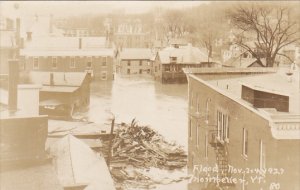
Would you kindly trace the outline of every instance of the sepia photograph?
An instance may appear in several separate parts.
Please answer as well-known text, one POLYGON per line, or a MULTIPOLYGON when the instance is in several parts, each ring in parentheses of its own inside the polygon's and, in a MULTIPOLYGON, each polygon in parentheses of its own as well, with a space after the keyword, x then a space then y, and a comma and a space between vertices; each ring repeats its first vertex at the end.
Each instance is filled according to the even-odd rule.
POLYGON ((138 1, 0 1, 0 190, 300 190, 300 8, 300 1, 138 1))

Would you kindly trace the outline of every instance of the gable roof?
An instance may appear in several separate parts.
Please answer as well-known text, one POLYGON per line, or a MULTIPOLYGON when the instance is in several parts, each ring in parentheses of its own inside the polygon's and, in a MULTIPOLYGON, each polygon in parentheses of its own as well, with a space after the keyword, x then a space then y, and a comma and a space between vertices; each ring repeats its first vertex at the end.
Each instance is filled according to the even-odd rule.
POLYGON ((120 53, 120 59, 123 60, 150 60, 153 54, 152 55, 151 49, 145 48, 123 48, 123 49, 120 53))
POLYGON ((208 55, 199 49, 200 48, 193 47, 190 45, 188 46, 182 46, 178 48, 169 47, 162 50, 158 52, 158 55, 160 60, 162 64, 167 64, 171 63, 171 61, 170 57, 176 57, 177 59, 177 64, 198 64, 202 62, 207 62, 208 58, 208 55))
POLYGON ((83 82, 87 76, 87 73, 85 72, 45 72, 34 71, 30 72, 30 80, 32 83, 46 85, 44 86, 49 86, 50 84, 50 77, 51 73, 53 74, 54 86, 60 86, 77 87, 81 86, 83 82))
POLYGON ((234 67, 245 68, 255 66, 255 64, 259 65, 261 67, 265 67, 266 65, 266 59, 261 59, 262 64, 259 63, 256 58, 246 58, 234 57, 229 58, 231 59, 226 60, 223 64, 223 66, 228 67, 234 67))
POLYGON ((54 156, 54 163, 58 176, 58 178, 64 187, 77 185, 78 184, 86 184, 87 186, 84 190, 95 190, 100 189, 111 190, 115 190, 114 184, 110 174, 109 170, 103 157, 99 157, 84 143, 78 139, 71 135, 67 135, 50 146, 49 150, 51 155, 54 156))

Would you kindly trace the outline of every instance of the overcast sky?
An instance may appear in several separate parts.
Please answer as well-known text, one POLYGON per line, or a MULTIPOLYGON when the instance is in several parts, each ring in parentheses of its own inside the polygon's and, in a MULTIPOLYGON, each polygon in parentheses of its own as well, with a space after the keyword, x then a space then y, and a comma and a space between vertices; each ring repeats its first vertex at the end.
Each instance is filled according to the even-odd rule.
POLYGON ((0 10, 4 15, 9 16, 15 15, 15 5, 18 4, 18 14, 22 15, 26 15, 43 14, 48 15, 52 13, 55 17, 60 16, 66 16, 86 14, 91 13, 91 14, 102 13, 107 13, 118 10, 123 10, 127 13, 138 13, 145 12, 156 7, 160 6, 166 8, 183 8, 187 7, 200 5, 202 3, 206 3, 208 2, 194 1, 72 1, 74 2, 66 1, 15 1, 17 2, 9 1, 5 2, 1 1, 0 4, 0 10))

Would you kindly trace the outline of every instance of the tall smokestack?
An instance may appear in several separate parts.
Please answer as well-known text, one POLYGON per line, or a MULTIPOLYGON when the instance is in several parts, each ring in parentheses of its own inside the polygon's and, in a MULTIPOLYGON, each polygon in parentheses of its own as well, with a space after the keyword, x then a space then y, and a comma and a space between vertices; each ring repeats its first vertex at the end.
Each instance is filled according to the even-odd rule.
POLYGON ((20 62, 17 60, 10 60, 8 61, 9 67, 9 82, 8 103, 8 107, 11 112, 13 112, 17 110, 17 89, 19 68, 18 63, 20 62))

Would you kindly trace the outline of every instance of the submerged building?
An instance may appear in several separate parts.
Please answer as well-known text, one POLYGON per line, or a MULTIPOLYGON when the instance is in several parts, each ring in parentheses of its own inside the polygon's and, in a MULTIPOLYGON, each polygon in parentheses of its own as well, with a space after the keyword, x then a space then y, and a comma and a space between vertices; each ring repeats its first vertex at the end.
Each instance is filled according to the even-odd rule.
POLYGON ((197 189, 234 189, 238 190, 255 189, 287 189, 294 190, 299 189, 300 184, 298 179, 300 166, 299 162, 300 156, 299 148, 300 144, 300 103, 299 82, 294 75, 291 79, 287 74, 288 70, 281 72, 271 68, 209 68, 207 69, 185 69, 188 81, 189 107, 188 112, 189 116, 188 127, 188 172, 192 176, 189 186, 189 190, 197 189))

